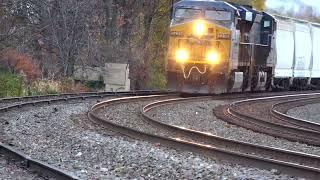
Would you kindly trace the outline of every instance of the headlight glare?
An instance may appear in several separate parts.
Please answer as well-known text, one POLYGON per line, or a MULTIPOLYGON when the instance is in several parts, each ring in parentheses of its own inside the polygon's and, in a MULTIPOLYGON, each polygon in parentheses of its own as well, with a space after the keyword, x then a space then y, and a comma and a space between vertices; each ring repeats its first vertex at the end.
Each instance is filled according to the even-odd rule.
POLYGON ((189 58, 189 54, 187 50, 184 49, 180 49, 176 51, 176 61, 181 63, 185 63, 189 58))
POLYGON ((219 54, 218 53, 214 51, 210 51, 207 55, 207 60, 210 64, 214 65, 219 64, 220 58, 219 54))
POLYGON ((194 34, 199 37, 203 36, 203 34, 204 36, 206 32, 206 28, 205 21, 201 20, 197 20, 195 23, 194 28, 194 34))

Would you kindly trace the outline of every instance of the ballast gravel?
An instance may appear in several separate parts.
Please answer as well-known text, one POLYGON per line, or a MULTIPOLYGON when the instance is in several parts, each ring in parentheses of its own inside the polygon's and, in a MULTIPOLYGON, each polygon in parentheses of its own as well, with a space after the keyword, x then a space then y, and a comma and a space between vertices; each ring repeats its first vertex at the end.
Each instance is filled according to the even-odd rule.
POLYGON ((42 180, 45 178, 40 177, 36 174, 32 172, 29 171, 23 167, 22 167, 18 164, 3 157, 5 156, 1 155, 0 156, 0 179, 3 180, 12 180, 10 179, 21 180, 31 179, 36 180, 42 180))
POLYGON ((309 154, 320 155, 320 147, 312 146, 306 144, 302 144, 297 142, 291 142, 287 140, 270 136, 264 134, 258 133, 233 125, 231 125, 215 117, 213 113, 213 109, 220 105, 231 103, 224 101, 209 100, 209 101, 180 103, 167 106, 158 107, 150 112, 156 118, 160 121, 169 124, 209 133, 215 135, 239 141, 247 142, 259 145, 269 146, 288 150, 304 152, 309 154))
MULTIPOLYGON (((282 174, 276 170, 269 171, 218 162, 196 154, 166 148, 159 145, 131 139, 103 129, 96 127, 85 118, 85 114, 94 102, 58 105, 52 105, 44 107, 28 108, 9 112, 1 115, 0 121, 1 127, 0 132, 4 138, 5 142, 10 144, 35 159, 40 160, 57 167, 83 179, 296 179, 282 174)), ((134 114, 138 117, 136 109, 140 104, 134 103, 134 106, 121 105, 123 111, 130 112, 122 114, 122 118, 135 118, 134 114)), ((121 114, 117 117, 121 118, 121 114)), ((108 118, 115 118, 111 116, 108 118)))
POLYGON ((317 123, 320 123, 320 112, 319 114, 320 103, 318 104, 311 104, 299 107, 298 107, 288 110, 287 114, 291 116, 306 120, 317 123))

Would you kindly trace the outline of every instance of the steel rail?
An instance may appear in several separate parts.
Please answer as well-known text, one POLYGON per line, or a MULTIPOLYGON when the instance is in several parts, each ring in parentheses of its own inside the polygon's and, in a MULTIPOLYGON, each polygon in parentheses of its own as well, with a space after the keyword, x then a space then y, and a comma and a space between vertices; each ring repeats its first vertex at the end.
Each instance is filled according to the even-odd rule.
MULTIPOLYGON (((124 102, 124 103, 137 101, 147 97, 137 97, 128 99, 124 98, 105 101, 94 105, 88 113, 89 119, 97 123, 101 124, 105 127, 112 130, 131 137, 149 141, 155 143, 159 143, 166 146, 194 152, 209 156, 209 157, 238 164, 249 165, 251 166, 269 170, 274 169, 278 169, 285 173, 299 177, 314 179, 317 179, 320 175, 319 163, 320 159, 318 156, 306 155, 306 154, 291 152, 287 155, 287 151, 278 150, 277 152, 284 153, 280 156, 289 155, 298 158, 304 157, 305 159, 309 157, 308 162, 302 162, 311 164, 315 167, 300 165, 302 164, 287 162, 276 159, 271 159, 250 154, 236 152, 228 150, 228 147, 224 148, 217 146, 217 145, 224 140, 220 138, 208 138, 211 142, 211 144, 200 143, 197 141, 183 140, 180 138, 166 137, 148 133, 114 123, 98 116, 97 111, 103 108, 124 102), (214 141, 217 144, 213 144, 214 141)), ((161 129, 165 125, 167 129, 179 134, 180 135, 186 135, 190 137, 194 137, 196 136, 200 139, 207 136, 203 133, 172 126, 168 129, 168 125, 162 124, 161 129)), ((230 146, 238 148, 245 147, 240 143, 229 139, 230 146), (232 143, 239 143, 233 146, 232 143)), ((152 104, 152 108, 145 107, 144 110, 150 110, 159 106, 159 104, 152 104)), ((193 98, 187 100, 203 99, 201 100, 208 99, 207 97, 193 98)), ((148 121, 153 125, 157 124, 157 128, 162 123, 148 121)), ((270 156, 273 152, 269 149, 264 150, 270 153, 270 156)), ((250 150, 248 145, 246 150, 250 150)), ((259 146, 252 145, 252 147, 257 147, 259 146)), ((187 99, 178 99, 182 101, 187 99)))
POLYGON ((309 104, 311 104, 320 103, 320 97, 316 97, 314 98, 308 98, 292 100, 273 104, 272 108, 270 111, 270 112, 273 116, 277 118, 282 119, 298 126, 308 129, 320 132, 320 123, 313 122, 299 118, 293 117, 287 114, 287 111, 292 108, 302 106, 309 104))
POLYGON ((79 179, 79 178, 68 172, 64 171, 52 166, 40 161, 33 159, 30 157, 17 150, 2 143, 0 143, 0 154, 3 155, 6 159, 20 163, 22 162, 23 165, 32 171, 35 172, 42 177, 48 178, 49 177, 57 179, 66 180, 74 180, 79 179))
MULTIPOLYGON (((296 125, 294 127, 294 122, 291 122, 286 119, 282 119, 278 117, 276 119, 280 122, 275 122, 260 118, 254 117, 253 116, 236 109, 238 107, 245 104, 252 104, 252 102, 263 101, 277 100, 285 98, 295 98, 319 96, 319 93, 314 93, 312 94, 307 94, 291 95, 271 97, 251 99, 240 101, 235 102, 230 105, 217 108, 214 112, 220 118, 230 123, 255 131, 282 138, 285 138, 292 141, 298 141, 300 142, 318 146, 320 145, 320 132, 312 129, 308 129, 305 127, 300 127, 296 125)), ((271 114, 271 118, 276 118, 272 114, 273 113, 267 112, 271 114)))
POLYGON ((42 95, 32 96, 16 97, 0 98, 0 103, 4 103, 14 101, 14 102, 18 101, 22 101, 33 100, 49 98, 54 97, 66 97, 66 98, 74 96, 81 96, 100 95, 111 95, 115 96, 134 95, 141 95, 144 93, 151 93, 149 94, 157 93, 170 92, 174 93, 172 91, 156 90, 140 90, 138 91, 133 91, 115 92, 92 92, 74 93, 70 93, 54 94, 42 95))
MULTIPOLYGON (((286 111, 294 107, 301 106, 297 103, 301 102, 300 105, 302 102, 302 105, 316 103, 315 101, 320 99, 320 98, 317 93, 315 97, 310 97, 308 96, 300 98, 296 98, 292 100, 281 100, 281 97, 278 99, 273 98, 269 99, 265 99, 268 101, 277 101, 275 102, 277 103, 273 103, 270 109, 270 113, 272 116, 270 117, 275 117, 278 121, 287 123, 291 125, 291 127, 295 127, 307 130, 313 131, 320 132, 320 127, 315 123, 296 118, 291 118, 286 116, 285 114, 278 111, 276 109, 282 108, 286 107, 286 111), (278 101, 280 101, 280 102, 276 102, 278 101)), ((264 99, 259 97, 259 101, 264 101, 264 99)), ((254 100, 254 98, 252 102, 256 101, 254 100)), ((247 103, 246 102, 242 102, 245 103, 247 103)), ((282 125, 281 122, 280 125, 282 125)), ((313 96, 315 95, 310 95, 313 96)))
MULTIPOLYGON (((29 102, 25 102, 0 108, 0 114, 6 112, 10 110, 19 109, 24 107, 31 106, 54 103, 65 102, 76 100, 84 100, 88 99, 108 97, 117 96, 134 96, 156 94, 176 94, 175 92, 167 91, 137 91, 133 92, 113 93, 112 92, 90 93, 65 94, 61 95, 52 95, 31 97, 11 98, 0 99, 0 101, 12 102, 13 101, 19 101, 36 100, 29 102), (55 99, 46 99, 51 97, 55 99)), ((0 154, 3 154, 7 159, 16 161, 23 162, 24 166, 29 169, 35 172, 41 176, 54 178, 57 179, 79 179, 79 178, 69 173, 47 164, 44 162, 32 159, 33 158, 29 157, 22 152, 17 150, 2 143, 0 143, 0 154)))
POLYGON ((150 90, 143 90, 143 91, 121 92, 100 92, 78 93, 73 93, 57 95, 52 95, 34 96, 20 97, 6 98, 0 99, 0 103, 15 102, 22 102, 11 105, 6 105, 2 107, 0 107, 0 113, 2 112, 6 112, 9 110, 17 108, 21 108, 22 106, 26 106, 30 105, 33 106, 41 104, 50 104, 56 102, 68 101, 73 100, 77 100, 81 99, 84 100, 90 98, 99 98, 115 96, 119 97, 124 96, 137 96, 141 95, 160 94, 178 94, 175 92, 170 91, 150 90), (30 100, 35 100, 33 101, 28 101, 30 100))
MULTIPOLYGON (((72 93, 54 94, 44 95, 32 96, 18 97, 0 98, 0 103, 5 103, 27 101, 32 100, 45 99, 53 97, 63 98, 61 97, 69 98, 73 96, 77 96, 102 95, 123 96, 129 95, 128 96, 134 95, 138 96, 139 95, 144 95, 143 93, 147 93, 145 95, 148 93, 153 94, 166 92, 170 93, 176 93, 171 91, 155 90, 140 90, 138 91, 117 92, 94 92, 76 93, 72 93)), ((235 98, 240 98, 238 99, 245 98, 253 98, 277 95, 277 94, 282 93, 288 95, 293 95, 296 93, 294 92, 259 92, 257 93, 241 93, 223 94, 218 96, 222 98, 230 96, 231 95, 235 98)), ((316 92, 320 92, 320 91, 314 91, 316 92)), ((304 92, 307 93, 308 91, 304 92)))
MULTIPOLYGON (((17 109, 27 106, 33 106, 43 104, 49 104, 57 102, 62 102, 74 100, 84 100, 88 98, 100 98, 114 96, 135 96, 153 94, 175 94, 174 92, 166 91, 160 91, 154 90, 148 91, 123 92, 116 93, 114 92, 110 92, 76 93, 54 95, 34 96, 24 97, 4 98, 0 99, 0 103, 5 103, 21 101, 26 101, 33 100, 35 101, 22 103, 0 108, 0 112, 6 112, 10 110, 17 109)), ((23 155, 21 152, 17 151, 12 148, 6 148, 7 146, 3 144, 0 144, 1 151, 4 151, 4 149, 8 149, 4 152, 6 152, 17 159, 22 159, 26 162, 28 168, 32 169, 40 174, 46 174, 52 177, 57 177, 57 179, 64 179, 63 177, 67 177, 66 179, 78 179, 69 174, 62 171, 46 164, 42 162, 34 160, 26 156, 22 156, 23 155), (72 178, 67 178, 70 176, 72 178), (21 157, 26 157, 22 158, 21 157)), ((262 94, 255 95, 249 96, 252 97, 260 96, 262 94)), ((239 97, 243 96, 248 96, 244 94, 239 97)))
MULTIPOLYGON (((297 128, 279 124, 271 122, 265 121, 259 118, 252 117, 243 113, 233 110, 233 108, 229 107, 224 111, 224 115, 229 116, 229 119, 224 118, 224 121, 225 120, 232 124, 235 124, 242 127, 251 129, 251 130, 262 133, 270 135, 275 137, 284 138, 292 141, 296 141, 309 144, 312 145, 320 146, 320 133, 300 128, 297 128)), ((218 111, 217 109, 215 112, 218 111)))
POLYGON ((192 137, 192 139, 199 140, 213 146, 228 149, 235 151, 240 151, 245 154, 251 154, 258 155, 266 157, 270 157, 272 159, 280 160, 286 162, 290 162, 294 164, 304 165, 310 167, 320 168, 320 156, 311 155, 282 149, 265 146, 257 145, 229 139, 218 136, 212 134, 183 127, 179 126, 171 125, 167 124, 153 118, 148 112, 149 112, 157 108, 171 104, 175 104, 188 101, 192 101, 196 99, 171 99, 155 102, 147 105, 141 110, 142 115, 147 121, 149 123, 166 130, 167 131, 173 131, 179 134, 179 136, 188 138, 192 137))

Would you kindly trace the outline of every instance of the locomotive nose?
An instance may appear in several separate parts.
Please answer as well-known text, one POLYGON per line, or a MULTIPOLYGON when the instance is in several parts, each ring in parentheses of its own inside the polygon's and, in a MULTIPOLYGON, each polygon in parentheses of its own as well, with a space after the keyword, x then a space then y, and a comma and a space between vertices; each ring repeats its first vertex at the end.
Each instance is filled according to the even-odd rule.
MULTIPOLYGON (((220 53, 217 50, 213 49, 211 50, 206 50, 205 52, 206 56, 204 58, 197 58, 202 60, 204 61, 202 62, 206 64, 213 65, 211 66, 217 65, 220 63, 221 59, 220 53)), ((182 48, 180 49, 179 49, 175 52, 175 56, 176 62, 183 65, 190 61, 194 61, 197 59, 195 56, 191 57, 190 56, 190 50, 182 48), (194 58, 196 59, 193 59, 194 58)))

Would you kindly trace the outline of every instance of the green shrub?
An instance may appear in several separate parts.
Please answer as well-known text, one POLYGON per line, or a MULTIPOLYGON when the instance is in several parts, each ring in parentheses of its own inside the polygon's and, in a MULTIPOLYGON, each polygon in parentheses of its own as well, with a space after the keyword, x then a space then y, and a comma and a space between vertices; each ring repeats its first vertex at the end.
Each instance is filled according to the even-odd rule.
POLYGON ((25 85, 23 81, 22 77, 19 76, 14 74, 3 71, 0 71, 0 97, 9 97, 22 96, 24 95, 24 91, 25 85))
POLYGON ((31 96, 39 95, 54 94, 59 94, 61 91, 61 83, 57 81, 45 80, 39 80, 32 82, 28 89, 28 94, 31 96))
POLYGON ((164 62, 159 60, 154 60, 151 65, 151 79, 149 85, 151 88, 158 89, 166 89, 167 80, 166 77, 164 62))
MULTIPOLYGON (((77 84, 73 83, 73 80, 69 79, 64 80, 60 81, 44 80, 37 80, 32 82, 27 85, 24 81, 23 78, 15 74, 6 71, 0 68, 0 97, 11 97, 28 96, 32 96, 52 94, 69 93, 87 92, 90 90, 82 84, 77 84)), ((88 85, 91 87, 98 88, 102 87, 98 82, 97 84, 93 83, 88 85)))
POLYGON ((86 82, 85 86, 90 89, 93 90, 97 90, 104 89, 105 86, 104 85, 102 81, 90 81, 86 82))

